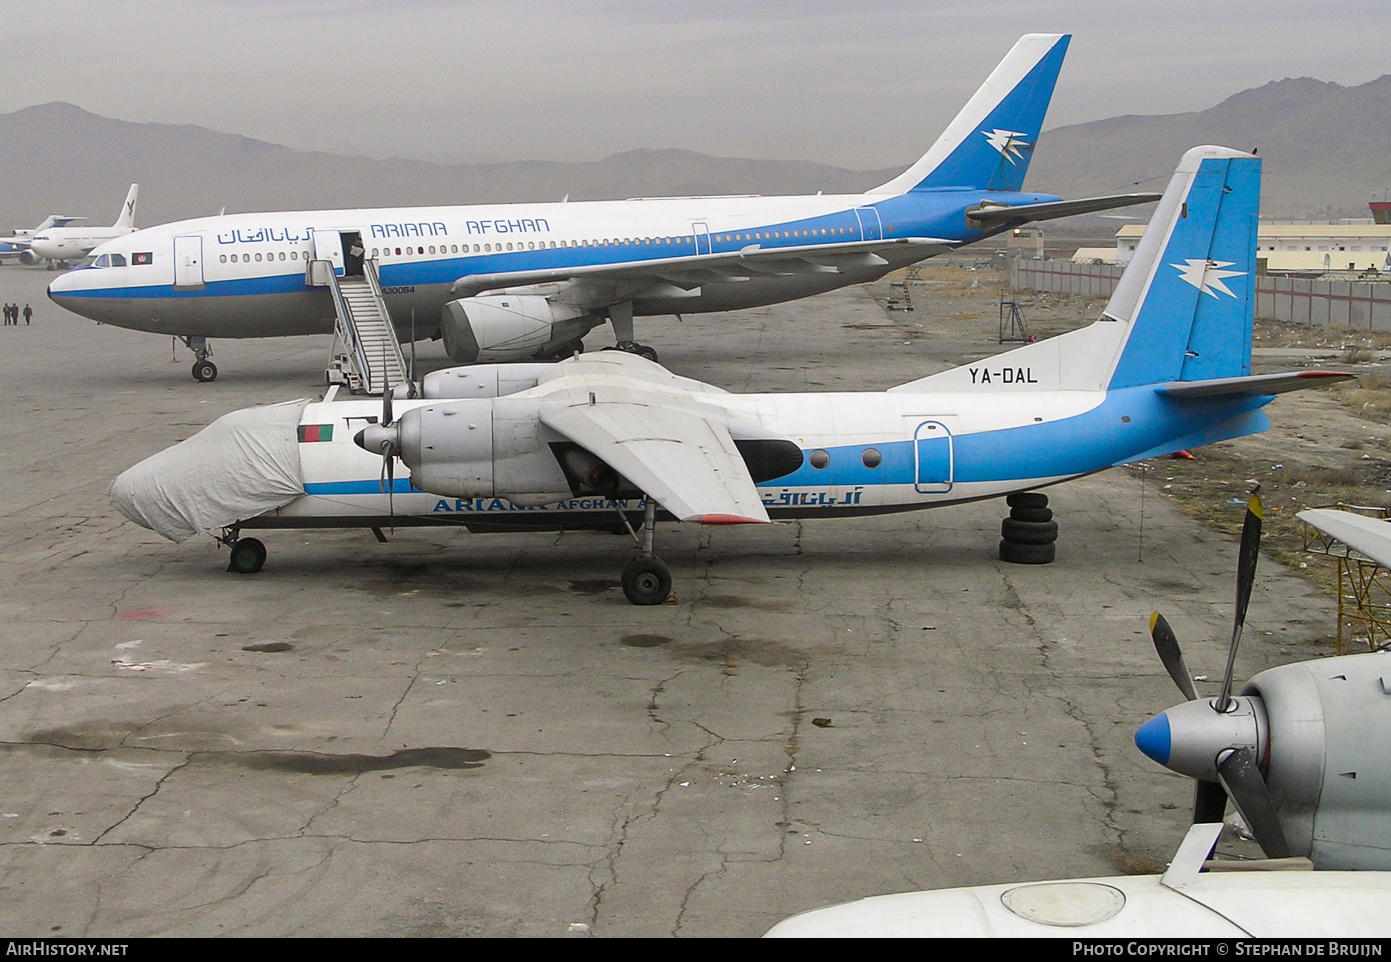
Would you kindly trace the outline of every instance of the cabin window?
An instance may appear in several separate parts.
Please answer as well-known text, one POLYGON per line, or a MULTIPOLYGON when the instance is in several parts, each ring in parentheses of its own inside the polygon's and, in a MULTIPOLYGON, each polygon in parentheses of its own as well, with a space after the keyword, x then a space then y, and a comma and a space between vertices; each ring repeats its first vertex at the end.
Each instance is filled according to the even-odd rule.
POLYGON ((399 257, 402 253, 402 249, 398 247, 399 248, 395 248, 395 254, 399 257))
POLYGON ((829 465, 830 459, 829 453, 823 449, 816 449, 810 454, 809 461, 813 468, 820 470, 824 469, 829 465))
POLYGON ((258 253, 255 254, 255 259, 258 263, 262 261, 262 254, 258 252, 258 253))
POLYGON ((278 257, 280 261, 286 261, 287 257, 286 253, 282 251, 279 253, 278 257))
POLYGON ((867 448, 862 454, 861 460, 865 467, 872 469, 877 468, 882 462, 882 455, 876 448, 867 448))
POLYGON ((227 255, 223 254, 220 258, 220 262, 225 263, 227 262, 227 255))
MULTIPOLYGON (((290 258, 292 261, 298 259, 298 251, 293 249, 290 253, 290 258)), ((377 256, 375 248, 372 255, 374 258, 377 256)))

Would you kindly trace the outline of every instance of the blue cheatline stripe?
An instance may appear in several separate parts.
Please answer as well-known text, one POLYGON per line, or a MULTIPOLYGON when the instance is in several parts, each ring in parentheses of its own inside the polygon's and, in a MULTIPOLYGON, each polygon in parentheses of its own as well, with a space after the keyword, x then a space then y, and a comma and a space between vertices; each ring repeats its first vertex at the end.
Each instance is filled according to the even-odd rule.
MULTIPOLYGON (((433 256, 429 259, 379 264, 382 287, 396 287, 447 284, 468 275, 572 268, 582 266, 618 266, 665 258, 694 256, 693 246, 656 244, 612 245, 605 247, 576 247, 480 254, 433 256)), ((1057 201, 1058 196, 949 188, 938 192, 899 195, 891 198, 866 198, 856 206, 878 208, 884 240, 937 236, 966 244, 988 234, 963 226, 961 211, 987 197, 994 203, 1017 204, 1057 201)), ((710 232, 713 254, 735 252, 753 243, 766 250, 824 244, 829 247, 862 240, 854 207, 820 216, 727 231, 719 228, 710 232), (767 234, 827 230, 848 226, 852 233, 772 238, 767 234), (755 231, 764 235, 758 240, 714 240, 737 233, 746 238, 755 231)), ((56 291, 58 297, 126 299, 189 299, 297 293, 316 289, 304 284, 303 269, 288 273, 209 281, 198 290, 176 290, 168 284, 56 291)), ((92 273, 103 269, 81 268, 92 273)))
MULTIPOLYGON (((1082 475, 1125 463, 1264 429, 1268 425, 1263 416, 1254 414, 1273 397, 1206 398, 1179 400, 1157 393, 1151 386, 1111 392, 1096 409, 1058 421, 993 431, 954 435, 954 483, 993 482, 1082 475)), ((881 443, 831 447, 829 467, 819 470, 809 466, 810 448, 803 453, 809 460, 795 473, 759 484, 761 489, 844 486, 911 485, 917 481, 912 440, 894 440, 881 443), (862 453, 872 446, 883 458, 877 469, 864 466, 862 453)), ((305 484, 307 495, 378 495, 383 493, 379 480, 367 480, 305 484)), ((393 493, 416 493, 407 479, 396 478, 393 493)))
MULTIPOLYGON (((309 495, 383 495, 387 493, 385 483, 377 479, 368 480, 314 483, 304 484, 305 493, 309 495)), ((395 478, 390 488, 391 494, 399 493, 403 494, 420 493, 411 487, 408 479, 395 478)))
MULTIPOLYGON (((1112 392, 1092 411, 1058 421, 953 436, 954 482, 963 483, 1080 475, 1162 453, 1264 429, 1267 422, 1243 418, 1270 401, 1271 397, 1207 398, 1177 403, 1148 386, 1112 392)), ((896 441, 826 448, 831 460, 825 470, 812 468, 808 448, 803 466, 793 474, 759 484, 760 488, 895 485, 913 484, 916 480, 913 441, 896 441), (880 452, 883 460, 878 468, 865 468, 862 455, 870 447, 880 452)))

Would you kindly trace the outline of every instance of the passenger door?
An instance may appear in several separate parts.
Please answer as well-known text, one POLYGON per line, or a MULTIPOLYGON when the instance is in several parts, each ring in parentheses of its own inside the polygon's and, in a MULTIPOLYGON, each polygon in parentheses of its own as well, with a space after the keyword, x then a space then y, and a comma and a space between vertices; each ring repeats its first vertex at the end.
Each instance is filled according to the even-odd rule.
POLYGON ((174 237, 174 288, 181 290, 196 290, 204 288, 203 260, 202 255, 202 237, 198 235, 185 235, 174 237))

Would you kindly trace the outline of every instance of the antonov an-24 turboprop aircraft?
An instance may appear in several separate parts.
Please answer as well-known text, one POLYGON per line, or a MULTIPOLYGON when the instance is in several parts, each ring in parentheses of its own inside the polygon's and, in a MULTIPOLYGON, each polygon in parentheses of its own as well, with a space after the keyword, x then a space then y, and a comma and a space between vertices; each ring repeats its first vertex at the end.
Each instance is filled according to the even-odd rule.
POLYGON ((765 523, 777 518, 824 517, 917 509, 1029 490, 1147 457, 1265 430, 1269 422, 1259 410, 1278 393, 1348 377, 1330 371, 1250 376, 1260 160, 1220 146, 1186 152, 1102 318, 1086 328, 877 393, 737 395, 675 374, 631 353, 603 352, 549 364, 476 366, 435 372, 424 380, 421 399, 385 399, 289 403, 237 412, 122 474, 112 486, 112 500, 124 515, 175 540, 221 529, 235 570, 256 571, 266 558, 264 545, 239 533, 248 528, 454 524, 477 530, 607 526, 640 511, 645 522, 641 551, 623 571, 624 592, 634 604, 660 604, 670 593, 670 575, 651 550, 658 504, 664 516, 709 524, 765 523), (394 477, 397 457, 409 468, 409 480, 394 477))
POLYGON ((927 153, 903 174, 864 194, 766 197, 701 197, 592 202, 241 214, 191 220, 152 228, 99 247, 83 267, 54 279, 48 294, 60 306, 103 323, 184 338, 199 356, 193 374, 201 381, 216 377, 205 339, 320 334, 334 331, 335 305, 327 289, 312 285, 311 260, 329 261, 338 274, 363 270, 350 252, 358 242, 377 274, 386 306, 400 336, 442 337, 449 356, 460 363, 530 360, 572 355, 587 332, 609 319, 620 347, 656 361, 656 352, 634 342, 633 316, 725 311, 782 302, 880 278, 888 272, 1021 224, 1156 200, 1150 193, 1062 201, 1056 196, 1020 192, 1070 38, 1062 35, 1026 35, 1015 45, 927 153))

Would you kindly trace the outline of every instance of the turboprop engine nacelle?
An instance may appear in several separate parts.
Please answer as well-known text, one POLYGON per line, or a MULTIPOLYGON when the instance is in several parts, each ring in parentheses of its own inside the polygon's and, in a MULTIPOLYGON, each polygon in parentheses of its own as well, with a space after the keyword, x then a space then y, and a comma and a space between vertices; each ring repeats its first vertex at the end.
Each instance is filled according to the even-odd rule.
POLYGON ((1149 757, 1182 774, 1215 781, 1214 766, 1227 750, 1248 746, 1255 748, 1272 803, 1292 854, 1310 857, 1319 869, 1391 870, 1391 702, 1391 653, 1375 653, 1303 662, 1270 669, 1251 678, 1230 713, 1212 712, 1207 699, 1185 702, 1149 720, 1135 739, 1149 757))
POLYGON ((463 298, 446 303, 442 311, 441 330, 446 350, 452 359, 464 363, 521 360, 553 355, 579 340, 597 321, 578 307, 553 301, 541 295, 494 294, 463 298))
POLYGON ((410 469, 413 486, 432 493, 462 498, 501 496, 519 505, 546 505, 572 496, 570 486, 547 442, 547 430, 541 423, 536 400, 504 398, 458 400, 421 406, 404 413, 397 423, 400 457, 410 469))
POLYGON ((484 364, 450 368, 430 373, 422 379, 421 396, 431 400, 502 397, 535 387, 545 375, 554 375, 556 367, 555 363, 514 363, 510 364, 484 364))

